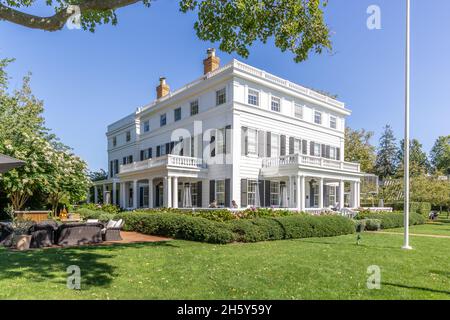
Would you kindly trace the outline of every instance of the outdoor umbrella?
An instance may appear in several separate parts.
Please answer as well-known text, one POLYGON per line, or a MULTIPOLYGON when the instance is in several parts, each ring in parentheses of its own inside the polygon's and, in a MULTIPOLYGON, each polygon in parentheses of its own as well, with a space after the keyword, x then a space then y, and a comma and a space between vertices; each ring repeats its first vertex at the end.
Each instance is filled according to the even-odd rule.
POLYGON ((24 165, 25 164, 23 161, 4 155, 0 154, 0 173, 3 173, 13 169, 24 165))

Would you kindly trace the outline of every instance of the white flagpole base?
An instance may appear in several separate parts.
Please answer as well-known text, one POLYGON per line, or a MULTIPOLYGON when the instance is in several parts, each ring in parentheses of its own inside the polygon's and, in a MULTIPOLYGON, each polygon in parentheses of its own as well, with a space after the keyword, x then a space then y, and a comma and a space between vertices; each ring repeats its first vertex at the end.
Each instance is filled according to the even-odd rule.
POLYGON ((411 250, 414 249, 410 246, 402 246, 402 249, 405 250, 411 250))

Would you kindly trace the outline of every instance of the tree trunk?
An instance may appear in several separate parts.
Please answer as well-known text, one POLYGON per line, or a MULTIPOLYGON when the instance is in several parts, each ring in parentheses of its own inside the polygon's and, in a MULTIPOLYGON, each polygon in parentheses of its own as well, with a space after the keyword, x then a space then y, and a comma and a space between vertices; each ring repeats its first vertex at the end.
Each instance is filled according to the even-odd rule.
POLYGON ((21 191, 17 191, 12 193, 11 192, 10 198, 14 211, 21 211, 26 202, 29 198, 29 196, 27 193, 19 192, 21 191))

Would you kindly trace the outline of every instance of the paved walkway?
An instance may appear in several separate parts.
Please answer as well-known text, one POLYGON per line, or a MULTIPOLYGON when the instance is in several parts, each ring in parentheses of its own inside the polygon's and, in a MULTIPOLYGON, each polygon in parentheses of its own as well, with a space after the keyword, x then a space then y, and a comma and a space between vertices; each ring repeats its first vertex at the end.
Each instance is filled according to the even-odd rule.
MULTIPOLYGON (((450 236, 440 235, 421 234, 418 234, 410 233, 410 236, 425 237, 433 238, 450 239, 450 236)), ((378 231, 366 231, 367 233, 378 234, 382 234, 399 235, 403 235, 403 233, 397 232, 378 231)))
POLYGON ((142 234, 135 232, 129 232, 121 231, 120 233, 123 240, 119 241, 115 241, 103 242, 103 244, 116 243, 123 244, 136 243, 155 242, 159 242, 171 240, 170 238, 167 238, 142 234))

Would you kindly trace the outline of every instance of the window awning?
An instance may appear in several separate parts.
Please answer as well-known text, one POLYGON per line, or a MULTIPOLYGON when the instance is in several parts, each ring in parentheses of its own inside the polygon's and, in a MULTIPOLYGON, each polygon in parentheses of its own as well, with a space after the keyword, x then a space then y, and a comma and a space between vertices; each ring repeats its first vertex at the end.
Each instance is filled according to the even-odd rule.
POLYGON ((0 154, 0 173, 3 173, 18 167, 24 166, 25 162, 16 159, 5 155, 0 154))

